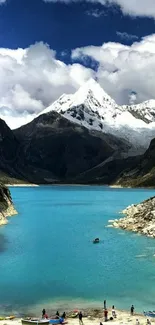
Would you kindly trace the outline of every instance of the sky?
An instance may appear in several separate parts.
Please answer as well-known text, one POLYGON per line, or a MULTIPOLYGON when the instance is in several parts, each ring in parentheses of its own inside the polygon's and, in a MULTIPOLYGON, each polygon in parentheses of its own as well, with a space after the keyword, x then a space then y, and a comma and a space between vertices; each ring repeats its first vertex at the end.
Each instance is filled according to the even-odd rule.
POLYGON ((107 93, 119 104, 132 104, 155 98, 155 0, 57 0, 0 0, 0 117, 4 119, 11 128, 16 128, 23 124, 27 123, 64 93, 73 93, 88 80, 92 77, 96 79, 107 93))

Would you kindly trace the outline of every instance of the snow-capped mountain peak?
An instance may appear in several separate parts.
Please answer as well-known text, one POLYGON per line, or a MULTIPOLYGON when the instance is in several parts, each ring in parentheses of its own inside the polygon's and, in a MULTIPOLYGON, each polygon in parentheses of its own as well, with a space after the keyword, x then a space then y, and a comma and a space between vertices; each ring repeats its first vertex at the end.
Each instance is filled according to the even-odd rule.
POLYGON ((116 106, 117 106, 115 102, 101 87, 95 80, 91 78, 85 84, 80 87, 78 91, 73 94, 68 95, 67 93, 63 95, 56 101, 51 105, 44 110, 41 114, 50 112, 51 111, 56 111, 62 114, 64 114, 68 112, 68 110, 71 114, 69 115, 75 115, 75 109, 78 112, 79 109, 86 113, 90 113, 90 115, 97 113, 101 118, 105 118, 105 114, 107 117, 110 113, 110 116, 116 113, 115 110, 116 106))
POLYGON ((39 115, 51 112, 52 111, 56 111, 66 118, 87 128, 112 134, 129 142, 132 148, 136 148, 135 155, 139 149, 139 154, 145 151, 149 144, 151 139, 155 137, 155 100, 150 100, 137 105, 127 105, 119 106, 102 88, 94 79, 90 79, 84 84, 73 94, 64 94, 56 101, 39 114, 39 115))
POLYGON ((91 78, 83 85, 79 88, 79 89, 75 94, 75 100, 80 103, 80 100, 82 104, 85 100, 87 100, 89 96, 96 98, 101 105, 103 104, 103 100, 109 99, 110 101, 111 99, 111 98, 103 89, 95 80, 91 78))

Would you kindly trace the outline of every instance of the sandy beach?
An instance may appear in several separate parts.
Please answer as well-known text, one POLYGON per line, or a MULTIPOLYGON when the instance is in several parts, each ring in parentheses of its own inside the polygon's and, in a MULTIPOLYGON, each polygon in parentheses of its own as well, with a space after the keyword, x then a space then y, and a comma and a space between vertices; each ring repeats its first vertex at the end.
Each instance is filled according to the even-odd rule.
MULTIPOLYGON (((113 324, 118 325, 122 325, 120 324, 126 325, 130 324, 132 325, 136 325, 136 319, 138 319, 140 324, 141 325, 142 323, 142 325, 146 324, 147 318, 142 314, 135 313, 135 315, 131 316, 129 311, 122 311, 116 310, 116 313, 117 317, 113 320, 108 320, 108 324, 111 325, 113 324)), ((99 325, 101 321, 104 325, 105 321, 104 323, 103 311, 102 313, 101 310, 97 312, 97 310, 92 310, 94 311, 90 311, 90 315, 88 314, 87 313, 88 316, 83 318, 83 324, 86 325, 99 325)), ((12 320, 2 320, 0 321, 0 325, 16 325, 21 324, 21 318, 16 318, 12 320)), ((78 318, 72 318, 68 317, 67 319, 67 323, 70 325, 79 325, 79 321, 78 318)), ((155 324, 155 320, 154 318, 150 318, 151 323, 154 324, 155 324)), ((112 314, 111 315, 111 310, 108 310, 108 318, 110 318, 112 314)), ((83 311, 83 316, 85 313, 85 311, 83 311)))

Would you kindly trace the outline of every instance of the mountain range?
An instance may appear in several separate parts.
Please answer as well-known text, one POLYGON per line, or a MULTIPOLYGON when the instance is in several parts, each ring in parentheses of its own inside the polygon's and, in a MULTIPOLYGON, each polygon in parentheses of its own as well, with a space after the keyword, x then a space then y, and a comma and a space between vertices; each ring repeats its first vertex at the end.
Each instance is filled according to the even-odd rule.
POLYGON ((68 95, 64 94, 56 101, 39 114, 33 121, 15 130, 11 130, 2 119, 0 122, 0 162, 1 178, 3 178, 5 183, 13 181, 12 179, 18 179, 27 182, 46 184, 57 183, 111 184, 120 184, 126 186, 154 186, 155 139, 153 140, 155 136, 155 100, 151 100, 137 105, 127 105, 119 106, 100 86, 95 80, 91 79, 74 94, 68 95))

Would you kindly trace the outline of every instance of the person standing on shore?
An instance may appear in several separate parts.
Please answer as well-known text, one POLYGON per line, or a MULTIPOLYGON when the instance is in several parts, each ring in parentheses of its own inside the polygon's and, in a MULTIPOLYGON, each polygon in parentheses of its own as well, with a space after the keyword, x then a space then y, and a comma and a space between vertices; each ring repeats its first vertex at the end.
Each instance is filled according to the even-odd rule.
POLYGON ((106 309, 106 300, 104 300, 104 309, 106 309))
POLYGON ((45 318, 46 312, 46 310, 44 308, 42 311, 42 318, 45 318))
POLYGON ((57 310, 56 314, 56 318, 59 319, 59 312, 57 310))
POLYGON ((108 310, 106 309, 105 308, 104 313, 105 322, 107 322, 108 318, 108 310))
POLYGON ((113 318, 116 318, 116 314, 114 304, 112 307, 112 314, 113 318))
POLYGON ((66 318, 66 313, 64 311, 61 317, 64 319, 66 318))
POLYGON ((134 306, 132 304, 131 309, 131 314, 133 317, 134 311, 134 306))
POLYGON ((81 310, 79 313, 79 324, 82 325, 83 325, 83 316, 81 310))

